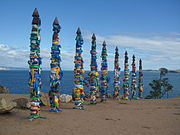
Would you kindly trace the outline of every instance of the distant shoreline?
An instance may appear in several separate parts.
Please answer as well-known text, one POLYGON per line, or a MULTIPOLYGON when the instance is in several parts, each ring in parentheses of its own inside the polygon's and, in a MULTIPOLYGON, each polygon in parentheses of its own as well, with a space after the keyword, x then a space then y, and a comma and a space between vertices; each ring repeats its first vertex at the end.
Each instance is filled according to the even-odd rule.
MULTIPOLYGON (((168 70, 169 73, 180 73, 180 69, 176 70, 168 70)), ((154 70, 148 69, 150 70, 144 70, 142 71, 155 72, 159 72, 159 70, 154 70)))
MULTIPOLYGON (((28 69, 24 68, 4 68, 0 67, 0 71, 28 71, 28 69)), ((176 70, 168 70, 169 73, 180 73, 180 69, 176 70)), ((153 70, 149 69, 147 70, 143 70, 143 72, 159 72, 159 70, 153 70)), ((47 69, 46 69, 42 69, 42 71, 51 71, 47 69)), ((65 71, 74 71, 72 70, 62 70, 65 71)), ((91 70, 87 70, 85 71, 89 71, 91 70)), ((111 71, 113 70, 108 70, 111 71)), ((123 72, 122 70, 121 72, 123 72)), ((138 70, 137 71, 138 73, 138 70)))
MULTIPOLYGON (((9 71, 20 70, 24 70, 22 71, 27 70, 28 70, 28 68, 14 67, 10 67, 0 66, 0 71, 9 71)), ((168 70, 169 73, 180 73, 180 69, 175 69, 177 70, 168 70)), ((159 70, 149 69, 145 69, 142 71, 144 71, 147 72, 145 71, 150 72, 159 72, 159 70)), ((47 68, 42 68, 43 71, 48 71, 50 70, 46 67, 47 68)), ((66 70, 62 70, 65 71, 73 71, 73 68, 72 70, 68 69, 66 70)), ((85 71, 89 71, 91 70, 87 70, 85 71)), ((114 70, 110 70, 108 71, 112 71, 114 70)), ((122 69, 121 71, 123 71, 122 69)), ((137 71, 138 73, 138 70, 137 71)))

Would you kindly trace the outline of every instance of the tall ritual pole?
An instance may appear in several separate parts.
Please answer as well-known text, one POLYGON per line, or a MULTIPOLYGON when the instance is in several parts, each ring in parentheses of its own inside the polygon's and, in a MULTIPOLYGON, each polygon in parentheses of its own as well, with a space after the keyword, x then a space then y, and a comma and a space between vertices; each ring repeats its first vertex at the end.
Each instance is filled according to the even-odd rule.
POLYGON ((30 98, 30 113, 29 120, 33 121, 32 120, 40 117, 40 99, 41 81, 41 71, 40 64, 41 66, 40 48, 40 30, 39 28, 41 24, 41 20, 40 20, 38 11, 39 10, 35 9, 32 15, 33 18, 32 23, 32 28, 30 40, 30 60, 28 61, 29 67, 29 80, 30 98))
POLYGON ((77 34, 76 39, 76 50, 74 64, 75 62, 74 75, 74 87, 73 92, 75 100, 75 105, 74 109, 83 109, 83 99, 85 95, 84 92, 83 82, 84 80, 84 72, 83 63, 82 52, 83 38, 82 38, 80 29, 79 27, 76 33, 77 34))
POLYGON ((120 86, 120 71, 119 60, 119 56, 118 47, 116 47, 115 52, 114 67, 114 92, 113 97, 116 98, 117 98, 118 94, 119 96, 120 86))
POLYGON ((97 55, 96 48, 96 37, 94 33, 92 36, 92 44, 90 53, 91 55, 91 66, 90 64, 91 71, 89 72, 90 82, 90 86, 91 96, 90 103, 92 104, 96 104, 96 96, 98 88, 98 80, 97 78, 99 74, 97 71, 97 63, 96 59, 97 59, 96 53, 97 55))
POLYGON ((132 75, 131 82, 131 98, 133 99, 137 99, 137 97, 136 92, 137 94, 136 90, 137 86, 136 81, 136 70, 135 61, 135 57, 133 54, 132 61, 132 66, 131 77, 132 75))
POLYGON ((140 98, 142 98, 142 93, 144 89, 143 86, 144 86, 143 82, 143 78, 142 67, 142 61, 140 58, 139 63, 139 82, 138 87, 139 91, 138 96, 140 98))
POLYGON ((108 86, 108 68, 107 59, 107 55, 106 42, 104 41, 102 45, 103 46, 102 48, 101 59, 102 57, 101 68, 101 79, 100 77, 101 83, 100 89, 101 95, 101 102, 106 101, 106 98, 108 86))
POLYGON ((62 71, 60 65, 61 59, 60 54, 60 50, 61 46, 59 41, 59 37, 58 33, 59 33, 61 28, 58 21, 57 17, 56 17, 53 23, 53 35, 52 39, 51 56, 51 62, 50 67, 51 65, 50 83, 51 90, 49 92, 50 103, 51 107, 51 111, 55 112, 60 111, 59 108, 60 102, 59 95, 59 91, 60 81, 62 77, 62 71))
POLYGON ((123 83, 124 95, 123 99, 127 100, 129 95, 129 70, 128 65, 129 67, 128 60, 128 54, 126 50, 125 55, 124 68, 124 78, 123 83))

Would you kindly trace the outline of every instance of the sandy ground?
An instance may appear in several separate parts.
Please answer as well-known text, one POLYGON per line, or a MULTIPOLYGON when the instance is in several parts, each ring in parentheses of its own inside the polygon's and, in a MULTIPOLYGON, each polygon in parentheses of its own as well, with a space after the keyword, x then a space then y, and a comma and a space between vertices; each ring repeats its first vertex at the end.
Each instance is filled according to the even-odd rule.
MULTIPOLYGON (((170 98, 172 99, 156 100, 137 100, 125 101, 109 100, 105 103, 100 103, 96 105, 89 105, 87 102, 85 105, 86 110, 76 110, 72 109, 73 105, 72 103, 63 104, 61 105, 62 111, 57 113, 51 112, 48 111, 49 107, 42 107, 41 116, 47 117, 47 119, 37 119, 31 122, 28 121, 27 117, 29 114, 29 110, 14 109, 11 113, 7 114, 0 115, 0 135, 180 135, 180 98, 170 98)), ((11 95, 11 99, 26 96, 20 95, 11 95)))

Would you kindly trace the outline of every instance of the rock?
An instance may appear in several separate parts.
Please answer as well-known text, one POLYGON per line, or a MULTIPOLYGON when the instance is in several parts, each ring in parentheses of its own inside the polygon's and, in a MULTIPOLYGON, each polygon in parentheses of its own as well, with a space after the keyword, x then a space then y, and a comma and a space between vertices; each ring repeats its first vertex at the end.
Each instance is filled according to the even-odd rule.
POLYGON ((31 106, 30 102, 29 101, 26 105, 27 108, 30 108, 31 106))
POLYGON ((100 94, 101 96, 100 92, 97 92, 96 94, 96 98, 100 98, 100 94))
POLYGON ((41 92, 41 96, 42 95, 40 99, 41 99, 41 104, 39 105, 46 106, 50 106, 49 96, 48 92, 41 92))
POLYGON ((113 95, 111 93, 107 93, 107 98, 113 98, 113 95))
POLYGON ((67 103, 72 101, 72 96, 71 95, 63 94, 61 95, 60 96, 60 101, 63 103, 67 103))
POLYGON ((119 100, 122 99, 122 96, 120 95, 115 98, 115 99, 119 100))
POLYGON ((91 94, 89 93, 85 93, 85 98, 91 98, 91 94))
POLYGON ((16 105, 17 108, 25 109, 29 107, 30 106, 27 106, 29 102, 30 101, 26 98, 18 98, 20 99, 15 99, 12 101, 17 103, 17 107, 16 105))
POLYGON ((10 101, 7 100, 3 98, 0 98, 0 113, 7 113, 11 111, 12 109, 16 107, 17 103, 10 101))
POLYGON ((118 96, 119 99, 123 99, 124 95, 125 94, 122 94, 118 96))
POLYGON ((7 89, 5 86, 0 85, 0 94, 4 93, 5 94, 9 93, 8 87, 7 89))

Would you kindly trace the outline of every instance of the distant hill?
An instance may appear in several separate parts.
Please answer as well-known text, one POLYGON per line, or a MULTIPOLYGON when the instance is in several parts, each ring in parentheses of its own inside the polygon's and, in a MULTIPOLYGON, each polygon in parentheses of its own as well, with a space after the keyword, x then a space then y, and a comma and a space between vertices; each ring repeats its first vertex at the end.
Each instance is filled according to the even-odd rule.
MULTIPOLYGON (((171 73, 180 73, 180 69, 176 69, 178 70, 167 70, 171 73)), ((144 71, 155 72, 159 72, 159 70, 155 70, 149 69, 147 70, 142 70, 144 71)))
MULTIPOLYGON (((16 67, 12 67, 0 66, 0 70, 28 70, 28 68, 16 67)), ((148 70, 144 70, 142 71, 149 72, 159 72, 159 70, 147 69, 148 70)), ((169 70, 170 73, 180 73, 180 69, 176 69, 178 70, 169 70)), ((43 70, 49 70, 49 68, 48 67, 44 67, 43 70)), ((124 70, 120 71, 123 72, 123 71, 124 70)), ((66 71, 67 71, 67 70, 63 70, 66 71)), ((85 70, 88 71, 90 70, 85 70)), ((71 71, 72 70, 70 70, 70 71, 71 71)), ((137 72, 138 72, 138 71, 137 70, 137 72)), ((69 71, 69 70, 68 70, 68 71, 69 71)))
POLYGON ((178 70, 169 70, 169 72, 180 73, 180 69, 176 69, 178 70))
POLYGON ((154 72, 159 72, 159 70, 158 70, 146 69, 148 70, 144 70, 142 71, 154 72))
POLYGON ((10 67, 0 66, 0 70, 27 70, 27 68, 15 67, 10 67))
MULTIPOLYGON (((0 70, 28 70, 28 68, 18 67, 12 67, 0 66, 0 70)), ((45 70, 49 70, 49 68, 45 67, 43 67, 43 72, 45 70)))

